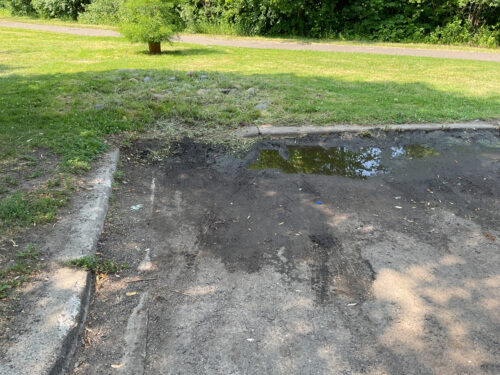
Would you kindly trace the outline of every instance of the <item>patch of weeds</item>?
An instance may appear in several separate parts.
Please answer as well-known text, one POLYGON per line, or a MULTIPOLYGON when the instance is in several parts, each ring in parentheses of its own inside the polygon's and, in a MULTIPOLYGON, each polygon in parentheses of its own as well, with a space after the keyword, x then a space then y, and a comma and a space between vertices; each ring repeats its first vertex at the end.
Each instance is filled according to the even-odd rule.
POLYGON ((18 251, 16 254, 16 259, 37 259, 40 254, 40 252, 36 250, 36 246, 29 244, 24 251, 18 251))
POLYGON ((16 227, 41 224, 54 221, 56 218, 57 209, 65 205, 68 196, 63 192, 46 190, 38 190, 26 193, 18 192, 10 195, 0 200, 0 229, 7 229, 16 227))
POLYGON ((153 161, 161 161, 165 159, 171 152, 170 146, 169 146, 161 149, 152 151, 150 155, 150 159, 153 161))
POLYGON ((37 170, 35 171, 27 177, 30 179, 34 179, 40 177, 44 174, 44 170, 37 170))
POLYGON ((66 266, 76 268, 81 268, 87 271, 90 271, 96 274, 104 274, 115 273, 129 268, 130 267, 127 263, 119 264, 110 260, 100 260, 96 255, 91 255, 76 259, 70 260, 65 263, 66 266))
POLYGON ((29 244, 24 251, 18 251, 15 257, 15 261, 14 265, 1 269, 0 270, 0 299, 4 299, 11 293, 13 289, 21 286, 24 282, 28 281, 32 274, 39 269, 37 262, 41 253, 36 250, 36 246, 29 244))
POLYGON ((23 156, 19 159, 26 161, 27 162, 26 165, 29 166, 36 166, 37 164, 37 159, 31 156, 25 156, 27 155, 23 156))
POLYGON ((46 187, 50 189, 58 187, 62 186, 61 185, 61 179, 59 178, 55 178, 57 179, 49 180, 46 183, 46 187))
POLYGON ((90 170, 91 168, 90 162, 88 161, 83 160, 79 158, 69 159, 65 164, 67 169, 71 172, 77 174, 79 174, 90 170))
POLYGON ((122 182, 124 179, 124 171, 122 170, 116 170, 113 176, 115 181, 122 182))
POLYGON ((10 186, 13 187, 15 187, 19 185, 19 182, 15 179, 9 176, 6 176, 4 179, 5 183, 10 186))

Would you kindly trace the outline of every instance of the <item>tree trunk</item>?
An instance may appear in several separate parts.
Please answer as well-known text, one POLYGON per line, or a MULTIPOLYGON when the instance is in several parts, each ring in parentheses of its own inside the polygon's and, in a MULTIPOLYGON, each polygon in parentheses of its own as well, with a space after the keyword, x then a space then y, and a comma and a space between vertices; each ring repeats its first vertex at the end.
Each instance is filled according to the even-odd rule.
POLYGON ((148 43, 149 47, 149 53, 152 54, 161 54, 161 43, 159 42, 150 42, 148 43))

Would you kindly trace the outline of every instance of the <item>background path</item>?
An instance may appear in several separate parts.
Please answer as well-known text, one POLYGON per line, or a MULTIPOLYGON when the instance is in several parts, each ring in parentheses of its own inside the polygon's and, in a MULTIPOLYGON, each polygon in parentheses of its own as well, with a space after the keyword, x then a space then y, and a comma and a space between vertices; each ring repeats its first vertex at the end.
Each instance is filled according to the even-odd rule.
MULTIPOLYGON (((309 43, 268 41, 260 40, 248 40, 219 38, 211 36, 181 35, 174 38, 174 41, 179 42, 206 45, 269 49, 296 50, 305 50, 329 52, 340 52, 363 53, 412 56, 425 57, 448 58, 485 61, 500 62, 500 54, 496 53, 444 50, 372 46, 346 45, 338 45, 326 43, 309 43)), ((27 23, 6 21, 0 21, 0 26, 71 34, 87 36, 99 36, 117 37, 121 34, 112 30, 49 25, 43 25, 27 23)))

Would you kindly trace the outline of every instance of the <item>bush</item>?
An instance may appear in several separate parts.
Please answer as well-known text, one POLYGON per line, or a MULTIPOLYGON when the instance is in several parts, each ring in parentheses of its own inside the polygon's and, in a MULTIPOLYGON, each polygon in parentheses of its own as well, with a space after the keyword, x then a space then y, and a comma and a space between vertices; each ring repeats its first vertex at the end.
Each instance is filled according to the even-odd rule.
POLYGON ((34 15, 37 13, 36 12, 32 5, 31 0, 11 0, 10 3, 10 12, 14 15, 34 15))
POLYGON ((120 27, 121 31, 127 38, 133 42, 157 43, 169 40, 173 34, 178 28, 179 23, 175 0, 126 0, 121 9, 120 14, 120 27))
POLYGON ((474 31, 470 22, 463 22, 458 18, 442 27, 438 26, 426 39, 427 42, 439 44, 468 44, 491 48, 497 47, 500 43, 500 30, 488 27, 484 25, 475 30, 474 31))
POLYGON ((115 25, 119 23, 119 12, 124 0, 95 0, 86 6, 84 12, 79 15, 79 20, 86 23, 95 24, 102 24, 115 25))
POLYGON ((32 0, 32 5, 38 15, 47 18, 70 18, 76 20, 79 13, 83 11, 85 5, 89 3, 91 0, 32 0))

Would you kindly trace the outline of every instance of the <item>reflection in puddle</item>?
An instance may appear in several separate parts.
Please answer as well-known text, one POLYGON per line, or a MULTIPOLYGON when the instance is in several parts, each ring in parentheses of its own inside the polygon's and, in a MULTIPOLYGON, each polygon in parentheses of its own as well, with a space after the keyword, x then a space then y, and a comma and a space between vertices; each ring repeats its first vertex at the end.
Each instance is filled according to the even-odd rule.
POLYGON ((430 147, 425 146, 418 144, 411 144, 411 145, 392 147, 391 146, 392 156, 394 158, 401 156, 405 156, 411 159, 415 158, 419 159, 432 156, 438 156, 440 155, 437 151, 430 147))
POLYGON ((252 169, 263 169, 274 168, 279 169, 287 173, 298 173, 332 175, 338 175, 356 178, 364 178, 375 175, 384 171, 380 163, 380 158, 381 150, 378 148, 368 148, 362 149, 358 152, 351 151, 343 147, 337 147, 326 149, 319 147, 291 146, 287 148, 289 156, 286 158, 281 155, 278 150, 261 150, 259 157, 249 168, 252 169))
MULTIPOLYGON (((344 176, 354 178, 364 178, 377 175, 388 171, 382 164, 382 150, 376 147, 362 148, 358 151, 352 151, 344 147, 334 147, 326 149, 318 146, 311 147, 305 146, 287 146, 285 153, 275 149, 261 150, 258 158, 249 168, 254 170, 271 169, 279 169, 286 173, 300 173, 344 176)), ((438 152, 432 148, 416 144, 402 146, 395 146, 391 147, 387 157, 392 158, 405 157, 411 159, 415 158, 419 159, 431 156, 439 156, 438 152)))

